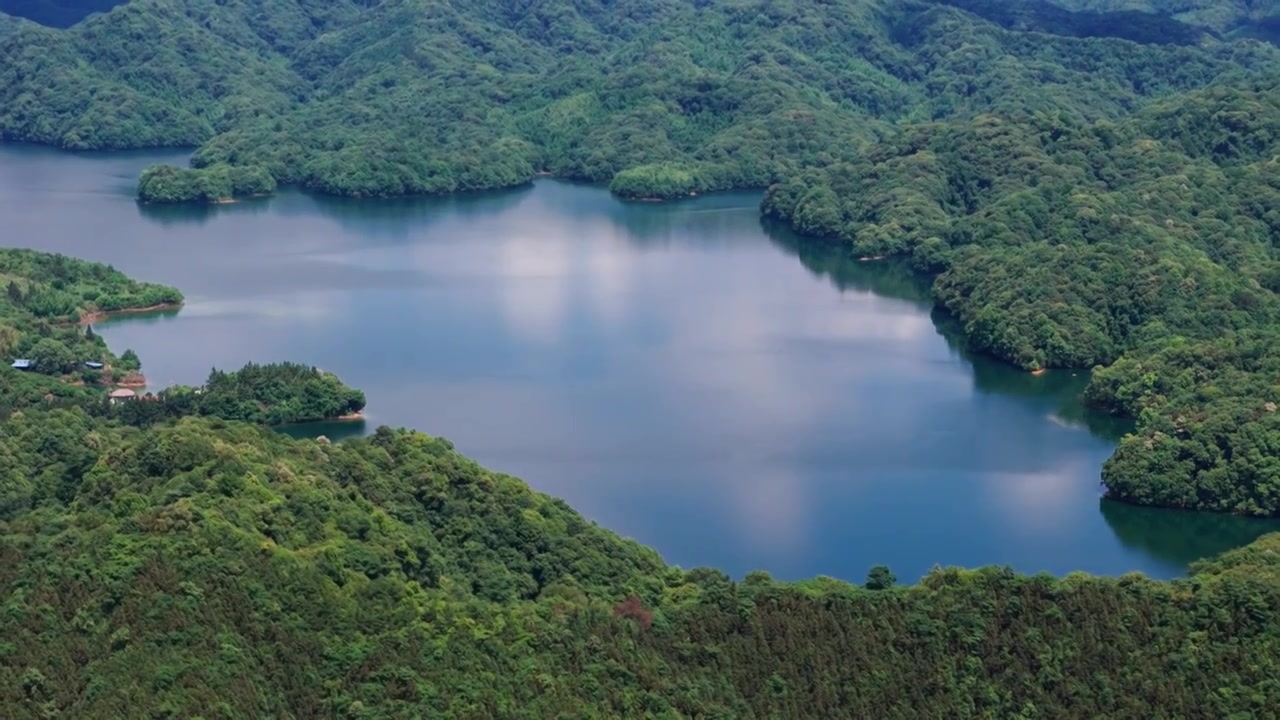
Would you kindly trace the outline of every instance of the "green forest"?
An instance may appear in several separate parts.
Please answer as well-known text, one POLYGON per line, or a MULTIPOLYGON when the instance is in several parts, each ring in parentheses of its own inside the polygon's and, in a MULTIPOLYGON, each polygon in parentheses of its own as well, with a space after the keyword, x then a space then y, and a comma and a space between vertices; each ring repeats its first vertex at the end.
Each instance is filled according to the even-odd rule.
MULTIPOLYGON (((902 256, 930 280, 936 304, 961 325, 971 346, 1026 369, 1095 367, 1086 400, 1138 423, 1101 470, 1108 496, 1131 503, 1280 517, 1280 48, 1280 4, 1270 0, 573 0, 134 0, 77 24, 40 17, 31 7, 97 11, 101 3, 0 4, 37 21, 0 16, 0 138, 82 150, 193 146, 190 168, 151 167, 138 179, 139 200, 221 202, 286 186, 361 198, 518 186, 541 174, 608 184, 623 198, 671 199, 728 188, 766 188, 761 213, 864 258, 902 256)), ((115 357, 84 322, 108 311, 181 303, 177 289, 135 282, 106 266, 24 251, 0 251, 0 596, 0 708, 24 717, 382 718, 1277 717, 1280 686, 1280 535, 1196 564, 1186 579, 1021 576, 1002 568, 938 569, 909 587, 876 567, 861 586, 823 578, 797 583, 670 567, 651 551, 590 524, 562 503, 461 457, 446 440, 389 428, 347 443, 288 439, 264 426, 359 412, 365 397, 310 365, 257 365, 131 403, 104 403, 105 384, 140 365, 131 351, 115 357)))
POLYGON ((165 389, 139 402, 108 406, 109 413, 131 425, 148 426, 170 419, 193 415, 213 417, 271 426, 355 417, 365 406, 365 394, 344 384, 334 375, 300 363, 283 362, 264 365, 251 363, 232 373, 213 369, 204 385, 198 387, 176 386, 165 389))
POLYGON ((85 395, 77 386, 87 384, 105 385, 132 378, 140 369, 138 357, 129 350, 118 357, 111 353, 102 339, 94 334, 90 320, 115 312, 182 304, 183 295, 173 287, 134 281, 112 267, 34 251, 0 248, 0 285, 5 286, 0 303, 0 359, 7 381, 0 385, 0 407, 10 407, 47 392, 70 396, 85 395), (11 366, 22 359, 31 364, 21 372, 11 366), (30 375, 48 376, 44 380, 30 375))
MULTIPOLYGON (((784 584, 759 571, 737 580, 711 568, 672 568, 652 551, 585 520, 565 504, 462 457, 445 439, 380 426, 372 436, 339 443, 294 439, 266 428, 274 409, 329 393, 355 407, 364 399, 308 365, 280 364, 212 374, 204 387, 171 389, 173 402, 139 399, 111 406, 92 396, 40 394, 0 408, 0 706, 8 718, 154 718, 831 718, 1274 717, 1280 692, 1280 533, 1194 566, 1188 578, 1159 583, 1134 573, 1120 578, 1024 576, 1003 568, 936 568, 914 585, 899 585, 890 567, 874 566, 861 586, 827 578, 784 584)), ((57 263, 71 266, 76 277, 116 277, 103 266, 26 253, 7 267, 14 283, 42 287, 57 263)), ((15 376, 72 388, 56 376, 10 371, 0 388, 15 376)), ((6 331, 24 313, 0 297, 6 331)))
MULTIPOLYGON (((141 177, 138 194, 146 201, 219 201, 294 184, 329 194, 387 196, 471 190, 524 184, 540 173, 605 183, 624 196, 667 198, 731 187, 761 187, 850 155, 918 123, 968 120, 992 111, 1021 120, 1036 112, 1088 121, 1117 118, 1174 93, 1276 75, 1278 52, 1257 40, 1280 12, 1275 3, 1218 3, 1214 13, 1142 3, 1046 2, 1042 0, 844 0, 807 4, 788 0, 463 1, 419 0, 134 0, 62 31, 25 21, 4 24, 0 41, 0 137, 79 149, 196 146, 191 168, 157 168, 141 177)), ((100 10, 100 0, 65 1, 100 10)))
POLYGON ((124 381, 140 384, 141 361, 131 349, 116 357, 88 322, 109 313, 180 305, 184 296, 173 287, 135 281, 109 266, 36 251, 0 248, 0 283, 7 286, 0 309, 0 412, 52 405, 77 407, 95 415, 107 415, 131 425, 144 426, 193 414, 266 425, 317 421, 358 414, 365 404, 364 393, 345 386, 335 375, 298 363, 249 364, 235 372, 212 370, 204 385, 198 387, 176 386, 146 396, 140 401, 121 404, 106 403, 106 388, 124 381), (14 363, 26 361, 29 366, 18 368, 14 363))

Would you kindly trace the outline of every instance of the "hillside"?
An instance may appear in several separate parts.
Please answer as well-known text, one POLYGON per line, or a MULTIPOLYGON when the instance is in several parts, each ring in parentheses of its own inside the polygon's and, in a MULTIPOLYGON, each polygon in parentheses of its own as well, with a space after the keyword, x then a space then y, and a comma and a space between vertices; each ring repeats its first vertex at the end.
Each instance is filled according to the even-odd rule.
POLYGON ((1042 113, 1018 120, 987 114, 971 121, 919 125, 865 153, 812 168, 770 188, 764 210, 807 232, 839 239, 860 255, 909 254, 920 270, 938 275, 933 288, 937 301, 959 319, 972 346, 1029 368, 1108 366, 1094 375, 1088 399, 1104 408, 1139 419, 1138 428, 1104 467, 1104 481, 1113 497, 1139 503, 1260 515, 1280 514, 1280 474, 1272 466, 1280 441, 1274 413, 1274 369, 1280 366, 1277 339, 1280 266, 1274 241, 1280 232, 1280 185, 1275 181, 1280 142, 1280 87, 1272 81, 1252 85, 1217 87, 1165 99, 1118 121, 1083 122, 1042 113))
MULTIPOLYGON (((1270 46, 1201 41, 1199 27, 1176 22, 1176 33, 1151 14, 1113 18, 1033 6, 1035 34, 1013 21, 1013 32, 946 3, 845 0, 822 4, 672 0, 494 2, 422 0, 316 3, 293 0, 136 0, 62 32, 23 22, 0 40, 0 136, 76 149, 195 145, 197 174, 150 175, 139 187, 144 200, 209 200, 268 191, 278 183, 295 183, 327 193, 358 196, 445 192, 522 184, 540 170, 575 179, 610 182, 624 195, 669 197, 727 187, 761 186, 880 138, 901 122, 1036 112, 1091 119, 1117 117, 1169 93, 1198 88, 1227 77, 1274 74, 1279 56, 1270 46), (1083 17, 1101 28, 1137 28, 1137 18, 1156 18, 1140 38, 1175 44, 1134 44, 1101 37, 1082 45, 1077 26, 1083 17)), ((979 11, 1005 5, 955 0, 952 4, 979 11)))
POLYGON ((715 571, 667 568, 654 553, 586 522, 563 504, 462 458, 444 440, 382 428, 373 437, 336 444, 295 440, 250 426, 191 418, 145 431, 92 420, 78 411, 28 411, 0 423, 0 466, 7 480, 0 501, 0 587, 8 588, 0 621, 0 700, 10 718, 47 717, 628 717, 1193 717, 1262 716, 1280 700, 1280 536, 1270 536, 1202 567, 1188 580, 1023 577, 1000 569, 934 571, 914 587, 883 589, 886 573, 865 589, 825 579, 785 586, 758 572, 737 583, 715 571), (53 467, 43 460, 52 449, 63 459, 53 467))
MULTIPOLYGON (((897 586, 889 568, 872 568, 863 587, 825 578, 787 585, 758 572, 736 581, 715 570, 670 568, 653 552, 584 520, 564 504, 463 458, 443 439, 388 428, 343 444, 289 438, 258 426, 206 416, 208 408, 174 403, 166 417, 143 417, 166 399, 113 405, 72 397, 32 401, 0 418, 0 635, 0 699, 7 717, 387 718, 706 717, 1215 717, 1264 715, 1280 698, 1280 534, 1197 566, 1188 580, 1026 577, 999 568, 934 570, 915 586, 897 586)), ((310 384, 283 380, 315 377, 303 366, 268 366, 212 376, 206 390, 220 406, 247 392, 284 405, 316 395, 310 384)), ((22 283, 43 283, 53 256, 24 256, 22 283)))

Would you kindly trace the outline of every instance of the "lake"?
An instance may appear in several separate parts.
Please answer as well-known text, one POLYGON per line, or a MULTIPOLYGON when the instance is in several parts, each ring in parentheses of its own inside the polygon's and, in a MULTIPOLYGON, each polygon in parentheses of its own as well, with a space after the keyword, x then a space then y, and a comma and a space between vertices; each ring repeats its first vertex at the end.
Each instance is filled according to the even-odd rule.
POLYGON ((202 382, 211 368, 234 369, 249 361, 300 360, 337 373, 368 396, 367 423, 287 430, 343 438, 386 423, 450 438, 464 454, 563 499, 592 520, 655 548, 682 567, 716 566, 738 577, 755 568, 789 580, 824 574, 860 582, 871 564, 887 563, 903 581, 913 581, 934 565, 1008 564, 1023 572, 1183 575, 1189 561, 1249 542, 1280 523, 1124 506, 1100 500, 1099 470, 1125 425, 1085 410, 1078 399, 1087 373, 1055 372, 1036 377, 967 352, 945 318, 932 314, 926 284, 896 263, 861 263, 760 220, 758 192, 724 193, 673 204, 627 203, 598 188, 546 180, 512 191, 436 199, 357 202, 292 193, 220 207, 141 207, 131 197, 139 169, 155 161, 186 163, 182 152, 78 154, 0 145, 0 205, 4 243, 107 262, 135 277, 179 286, 189 299, 181 311, 113 320, 96 327, 117 352, 136 349, 152 386, 202 382))

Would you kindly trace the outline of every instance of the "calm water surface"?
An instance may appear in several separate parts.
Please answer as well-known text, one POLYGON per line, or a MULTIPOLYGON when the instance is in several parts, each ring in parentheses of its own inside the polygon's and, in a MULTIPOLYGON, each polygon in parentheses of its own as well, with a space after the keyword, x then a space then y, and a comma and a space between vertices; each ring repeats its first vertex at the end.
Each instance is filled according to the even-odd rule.
POLYGON ((725 194, 667 205, 622 203, 600 189, 546 181, 521 190, 460 198, 375 202, 326 199, 295 193, 218 208, 140 208, 131 197, 138 170, 154 161, 185 162, 184 153, 67 155, 40 148, 0 145, 0 215, 4 242, 112 263, 133 276, 180 286, 189 302, 179 313, 116 320, 97 327, 117 351, 135 348, 153 385, 202 382, 211 367, 233 369, 248 361, 298 360, 336 372, 369 396, 368 423, 321 428, 335 437, 390 424, 444 436, 482 464, 523 478, 607 527, 657 548, 671 563, 718 566, 737 576, 756 568, 790 580, 822 574, 860 581, 871 564, 884 562, 909 581, 938 565, 1009 564, 1022 571, 1181 574, 1189 561, 1248 541, 1277 524, 1121 506, 1100 501, 1099 470, 1123 427, 1084 411, 1077 398, 1087 378, 1060 372, 1037 377, 964 353, 945 323, 931 317, 926 289, 900 266, 849 261, 759 220, 758 193, 725 194))

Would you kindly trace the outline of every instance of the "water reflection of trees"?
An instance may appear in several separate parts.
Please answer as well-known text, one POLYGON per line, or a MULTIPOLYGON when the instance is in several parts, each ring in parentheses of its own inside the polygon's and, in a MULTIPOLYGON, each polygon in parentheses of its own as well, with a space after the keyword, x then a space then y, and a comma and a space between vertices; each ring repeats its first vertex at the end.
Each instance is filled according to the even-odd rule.
POLYGON ((170 308, 140 313, 126 313, 109 316, 101 320, 92 327, 99 329, 106 329, 113 325, 126 322, 132 324, 154 324, 175 319, 181 311, 181 308, 170 308))
POLYGON ((236 202, 224 204, 192 203, 138 203, 139 214, 147 220, 166 226, 189 225, 203 225, 218 215, 224 216, 237 215, 257 215, 266 212, 274 198, 247 198, 236 202))
POLYGON ((1019 397, 1045 406, 1059 421, 1084 428, 1102 439, 1116 441, 1132 428, 1132 422, 1092 410, 1082 403, 1082 393, 1089 380, 1089 371, 1055 371, 1036 376, 993 358, 968 350, 960 323, 948 313, 932 305, 930 278, 914 271, 905 260, 891 259, 868 262, 855 257, 838 243, 799 236, 782 223, 764 218, 759 222, 770 241, 789 256, 796 257, 810 273, 826 279, 841 292, 852 291, 872 292, 876 295, 916 303, 922 308, 930 308, 935 329, 951 349, 971 366, 976 390, 980 393, 1019 397))
POLYGON ((373 232, 381 236, 412 237, 419 235, 423 227, 442 219, 467 220, 494 216, 511 209, 527 198, 536 186, 528 184, 513 188, 479 191, 439 196, 419 196, 395 198, 349 198, 291 191, 286 202, 279 203, 275 210, 282 216, 313 216, 317 214, 335 221, 344 228, 367 234, 373 232))
POLYGON ((314 439, 323 436, 333 442, 338 442, 348 439, 362 437, 368 433, 368 428, 365 420, 359 420, 318 422, 277 426, 275 430, 296 439, 314 439))
POLYGON ((914 272, 906 262, 899 260, 863 261, 853 256, 844 248, 832 242, 799 236, 782 223, 768 218, 760 218, 759 224, 771 242, 789 256, 796 257, 805 268, 815 276, 825 278, 838 290, 871 292, 879 296, 918 303, 924 308, 932 305, 929 279, 914 272))
POLYGON ((1135 506, 1102 499, 1100 503, 1101 514, 1122 545, 1183 569, 1193 562, 1248 544, 1263 534, 1280 530, 1280 520, 1246 518, 1216 513, 1205 513, 1135 506))
POLYGON ((538 182, 537 201, 552 212, 548 216, 588 226, 605 224, 625 230, 625 237, 632 246, 640 249, 665 247, 677 242, 704 245, 708 243, 730 243, 740 241, 743 234, 758 232, 758 211, 761 195, 760 190, 739 190, 714 193, 694 198, 660 202, 625 200, 612 195, 602 185, 547 178, 538 182))

